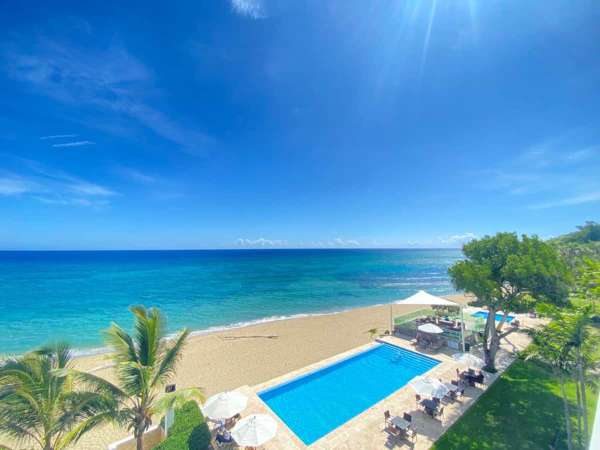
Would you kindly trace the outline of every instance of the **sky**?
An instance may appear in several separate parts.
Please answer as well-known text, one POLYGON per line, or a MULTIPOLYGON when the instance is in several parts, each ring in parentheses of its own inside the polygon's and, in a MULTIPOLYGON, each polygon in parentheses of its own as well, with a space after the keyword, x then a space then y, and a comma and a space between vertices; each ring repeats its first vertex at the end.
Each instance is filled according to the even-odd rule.
POLYGON ((501 231, 535 234, 545 238, 572 231, 577 224, 600 218, 600 3, 594 0, 547 0, 540 2, 517 0, 203 0, 191 2, 56 1, 4 3, 0 22, 0 249, 153 249, 311 247, 458 247, 469 239, 501 231))

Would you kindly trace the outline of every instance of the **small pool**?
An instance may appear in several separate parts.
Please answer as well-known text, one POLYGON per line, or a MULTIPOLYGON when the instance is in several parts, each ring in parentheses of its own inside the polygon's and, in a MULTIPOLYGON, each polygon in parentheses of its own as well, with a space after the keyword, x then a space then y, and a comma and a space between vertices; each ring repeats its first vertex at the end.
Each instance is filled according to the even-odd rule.
MULTIPOLYGON (((473 317, 480 317, 486 320, 489 314, 487 311, 479 311, 477 312, 472 314, 473 317)), ((502 319, 503 315, 502 313, 496 313, 495 317, 495 321, 499 321, 502 319)), ((515 317, 516 316, 508 315, 506 321, 507 322, 511 322, 515 317)))
POLYGON ((259 396, 305 444, 309 445, 405 385, 413 378, 424 373, 439 364, 438 360, 388 344, 380 343, 373 348, 280 385, 260 392, 259 396))

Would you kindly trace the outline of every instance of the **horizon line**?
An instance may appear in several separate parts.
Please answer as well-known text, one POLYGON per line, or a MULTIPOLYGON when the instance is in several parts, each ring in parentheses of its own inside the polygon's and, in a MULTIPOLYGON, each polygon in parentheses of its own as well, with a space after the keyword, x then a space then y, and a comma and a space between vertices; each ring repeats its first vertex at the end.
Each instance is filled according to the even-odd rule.
POLYGON ((276 247, 272 248, 258 247, 246 247, 242 248, 228 247, 222 248, 191 248, 187 249, 167 248, 131 249, 122 248, 108 249, 0 249, 0 253, 17 252, 127 252, 125 251, 138 252, 167 251, 229 251, 251 251, 260 250, 271 251, 294 250, 463 250, 459 247, 276 247))

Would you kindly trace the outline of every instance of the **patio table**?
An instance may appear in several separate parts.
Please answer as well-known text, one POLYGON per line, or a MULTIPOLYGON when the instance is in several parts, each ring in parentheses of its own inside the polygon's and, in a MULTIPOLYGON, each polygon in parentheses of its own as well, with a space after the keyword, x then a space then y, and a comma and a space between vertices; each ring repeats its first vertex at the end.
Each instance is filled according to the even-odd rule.
POLYGON ((459 388, 458 385, 455 385, 451 383, 444 383, 444 384, 448 389, 448 390, 453 392, 457 392, 459 388))
POLYGON ((392 424, 400 429, 404 430, 408 428, 410 424, 410 422, 406 421, 404 418, 397 416, 391 419, 392 424))

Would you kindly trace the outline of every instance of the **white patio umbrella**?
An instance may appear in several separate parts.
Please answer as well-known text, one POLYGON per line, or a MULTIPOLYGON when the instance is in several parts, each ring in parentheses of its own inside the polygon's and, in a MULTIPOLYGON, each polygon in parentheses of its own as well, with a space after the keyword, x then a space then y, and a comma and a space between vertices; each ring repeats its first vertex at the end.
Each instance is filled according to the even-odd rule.
POLYGON ((439 398, 443 398, 450 390, 442 383, 438 380, 420 376, 417 376, 411 380, 410 385, 416 393, 422 396, 439 398))
POLYGON ((453 355, 453 359, 463 365, 469 367, 478 368, 482 368, 485 366, 485 362, 480 358, 470 353, 457 353, 453 355))
POLYGON ((231 431, 231 435, 238 445, 248 447, 258 447, 271 439, 276 435, 277 429, 277 424, 275 420, 268 415, 262 414, 257 414, 255 415, 251 415, 239 421, 231 431))
POLYGON ((235 391, 230 391, 228 392, 224 392, 211 396, 203 405, 202 410, 205 416, 215 420, 230 418, 241 412, 246 408, 248 399, 245 395, 235 391))
POLYGON ((422 332, 430 334, 439 334, 443 333, 443 329, 434 324, 429 323, 425 323, 427 324, 419 325, 417 329, 422 332))

